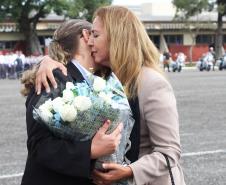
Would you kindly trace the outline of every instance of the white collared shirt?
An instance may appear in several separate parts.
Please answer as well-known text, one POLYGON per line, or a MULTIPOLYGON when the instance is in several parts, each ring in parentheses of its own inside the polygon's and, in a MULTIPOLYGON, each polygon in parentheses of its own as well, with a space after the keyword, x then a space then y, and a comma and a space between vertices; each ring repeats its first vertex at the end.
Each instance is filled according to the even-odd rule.
POLYGON ((74 58, 71 62, 76 66, 81 73, 83 77, 87 82, 89 85, 90 83, 89 77, 92 73, 89 71, 79 63, 79 61, 75 59, 74 58))

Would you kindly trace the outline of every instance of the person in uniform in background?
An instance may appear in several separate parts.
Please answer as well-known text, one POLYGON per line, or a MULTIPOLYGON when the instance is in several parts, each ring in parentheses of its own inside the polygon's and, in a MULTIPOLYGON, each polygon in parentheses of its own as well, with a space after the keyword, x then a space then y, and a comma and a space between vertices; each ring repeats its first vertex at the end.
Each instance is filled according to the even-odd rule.
POLYGON ((170 52, 165 51, 163 54, 164 58, 163 64, 164 72, 166 67, 168 71, 169 73, 170 71, 170 61, 171 63, 170 59, 171 61, 171 56, 170 52))
POLYGON ((6 77, 6 67, 5 62, 6 64, 5 60, 5 56, 4 56, 2 51, 0 51, 0 79, 5 79, 6 77))

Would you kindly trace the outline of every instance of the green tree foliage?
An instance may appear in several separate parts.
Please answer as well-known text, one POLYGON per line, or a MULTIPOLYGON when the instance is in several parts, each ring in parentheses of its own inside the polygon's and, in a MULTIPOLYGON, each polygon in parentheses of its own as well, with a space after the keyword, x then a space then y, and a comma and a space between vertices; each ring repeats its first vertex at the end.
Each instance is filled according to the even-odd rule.
POLYGON ((20 32, 24 35, 26 43, 27 48, 26 49, 26 54, 41 54, 42 52, 38 38, 36 30, 36 26, 40 18, 45 18, 50 12, 54 12, 59 15, 64 15, 65 17, 76 18, 84 18, 88 20, 91 20, 93 12, 100 6, 105 5, 111 4, 111 0, 0 0, 0 21, 10 20, 18 23, 18 28, 20 32))
POLYGON ((112 0, 69 0, 71 1, 70 6, 70 8, 67 15, 72 18, 84 18, 88 20, 88 21, 92 21, 93 14, 97 8, 102 6, 109 5, 112 3, 112 0), (78 11, 73 11, 76 9, 78 11))
POLYGON ((177 16, 181 18, 187 19, 202 12, 203 10, 207 10, 208 8, 208 0, 195 0, 197 1, 191 0, 173 0, 173 4, 175 5, 177 9, 176 10, 176 16, 177 16))
POLYGON ((195 0, 197 1, 191 0, 173 0, 173 4, 175 5, 177 9, 176 13, 176 17, 180 17, 182 19, 187 20, 191 17, 196 15, 202 12, 203 11, 216 11, 218 12, 217 25, 216 35, 215 44, 216 55, 217 57, 218 58, 222 56, 223 36, 223 16, 225 16, 226 14, 226 1, 224 0, 195 0))

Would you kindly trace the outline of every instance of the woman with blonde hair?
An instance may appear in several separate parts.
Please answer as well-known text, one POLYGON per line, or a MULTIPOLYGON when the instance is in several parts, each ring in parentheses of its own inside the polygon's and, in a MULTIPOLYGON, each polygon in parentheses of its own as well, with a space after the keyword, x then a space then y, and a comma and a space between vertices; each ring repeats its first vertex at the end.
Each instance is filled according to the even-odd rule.
MULTIPOLYGON (((91 27, 91 23, 83 20, 71 20, 64 23, 55 31, 52 43, 50 44, 49 51, 50 56, 67 68, 70 75, 66 76, 59 70, 54 70, 53 74, 57 81, 58 88, 51 88, 51 91, 47 94, 43 89, 38 96, 35 92, 34 85, 36 70, 28 71, 23 75, 22 82, 24 85, 24 89, 22 91, 22 95, 27 96, 26 107, 26 111, 27 133, 28 137, 27 142, 28 155, 25 170, 21 184, 24 185, 73 185, 77 184, 82 185, 89 185, 93 184, 91 178, 91 172, 94 166, 95 159, 107 155, 112 154, 116 149, 119 143, 121 135, 121 125, 119 126, 109 135, 105 134, 109 126, 109 122, 106 122, 99 130, 92 139, 89 139, 85 141, 79 141, 72 139, 68 139, 55 136, 48 128, 36 121, 33 117, 33 111, 37 104, 41 104, 50 99, 60 96, 62 92, 65 88, 66 82, 70 81, 75 82, 81 82, 86 79, 89 72, 90 67, 95 68, 91 54, 90 48, 87 44, 91 27)), ((103 69, 101 72, 105 72, 103 69)))
MULTIPOLYGON (((93 22, 92 35, 89 40, 89 44, 92 49, 92 55, 96 63, 110 67, 117 76, 124 86, 131 104, 136 122, 131 135, 132 144, 131 149, 127 155, 131 162, 128 166, 110 163, 104 163, 103 166, 106 172, 95 171, 93 174, 94 182, 99 185, 106 184, 111 184, 121 179, 130 178, 132 184, 143 185, 167 185, 174 184, 185 185, 182 169, 179 163, 181 152, 178 115, 176 101, 173 90, 171 86, 164 76, 159 67, 159 55, 158 51, 149 38, 144 27, 140 21, 131 11, 124 7, 118 6, 109 6, 99 8, 95 13, 93 22)), ((40 74, 42 74, 42 79, 38 76, 38 84, 49 75, 52 69, 45 65, 53 65, 54 61, 47 59, 41 65, 40 74)))

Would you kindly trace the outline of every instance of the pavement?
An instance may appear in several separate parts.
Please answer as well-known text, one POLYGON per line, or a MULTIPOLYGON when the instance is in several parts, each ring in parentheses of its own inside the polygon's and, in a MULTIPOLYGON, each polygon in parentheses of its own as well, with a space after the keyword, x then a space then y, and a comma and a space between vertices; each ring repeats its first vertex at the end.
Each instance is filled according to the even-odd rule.
POLYGON ((226 116, 225 112, 226 108, 226 71, 206 71, 200 72, 197 70, 185 70, 180 73, 167 73, 169 79, 173 86, 177 100, 178 108, 180 119, 180 132, 182 148, 182 157, 181 161, 184 171, 186 182, 189 185, 226 185, 226 116))
MULTIPOLYGON (((177 101, 180 124, 180 132, 182 148, 182 155, 181 162, 184 172, 186 183, 188 185, 226 185, 226 116, 225 112, 226 108, 226 71, 220 71, 200 72, 196 69, 190 70, 186 68, 180 73, 175 73, 171 72, 166 74, 173 87, 177 101)), ((23 172, 27 154, 26 145, 25 105, 25 99, 19 93, 20 85, 18 80, 0 80, 0 149, 0 185, 16 185, 20 184, 21 178, 23 172)))

